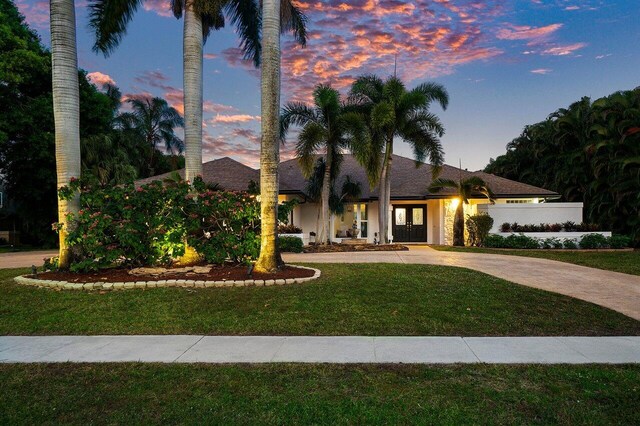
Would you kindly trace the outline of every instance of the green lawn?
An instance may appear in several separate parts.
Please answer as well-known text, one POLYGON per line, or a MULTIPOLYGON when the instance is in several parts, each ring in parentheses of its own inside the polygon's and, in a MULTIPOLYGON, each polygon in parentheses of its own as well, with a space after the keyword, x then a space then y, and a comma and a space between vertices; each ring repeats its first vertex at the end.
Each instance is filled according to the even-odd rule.
POLYGON ((601 252, 559 251, 551 251, 542 249, 534 250, 519 250, 497 249, 470 247, 457 247, 432 245, 431 247, 437 250, 447 251, 485 253, 522 256, 548 259, 601 269, 608 270, 630 274, 640 275, 640 250, 612 252, 612 251, 601 252))
POLYGON ((451 335, 474 336, 537 335, 640 335, 640 322, 613 311, 579 300, 518 285, 471 270, 443 266, 384 264, 333 265, 320 265, 323 277, 310 283, 289 286, 189 289, 171 288, 109 292, 87 292, 57 291, 17 285, 11 279, 21 270, 0 270, 0 335, 69 334, 167 334, 292 335, 451 335))
POLYGON ((0 365, 0 424, 324 424, 328 425, 341 424, 587 424, 591 425, 640 424, 640 366, 464 366, 258 365, 63 364, 0 365))

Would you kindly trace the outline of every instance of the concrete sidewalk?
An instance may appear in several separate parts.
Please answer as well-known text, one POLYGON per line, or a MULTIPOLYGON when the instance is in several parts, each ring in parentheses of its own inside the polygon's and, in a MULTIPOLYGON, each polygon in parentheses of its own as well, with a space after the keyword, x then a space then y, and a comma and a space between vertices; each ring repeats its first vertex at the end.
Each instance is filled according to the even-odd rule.
POLYGON ((474 363, 507 364, 536 363, 546 364, 621 363, 640 363, 640 336, 623 337, 401 337, 337 336, 236 336, 163 335, 159 336, 0 336, 0 363, 69 362, 144 362, 179 363, 416 363, 425 364, 474 363))
POLYGON ((20 252, 0 253, 0 269, 5 268, 18 268, 29 267, 33 265, 40 267, 43 265, 45 258, 49 258, 58 255, 58 251, 54 250, 42 250, 38 251, 28 251, 20 252))

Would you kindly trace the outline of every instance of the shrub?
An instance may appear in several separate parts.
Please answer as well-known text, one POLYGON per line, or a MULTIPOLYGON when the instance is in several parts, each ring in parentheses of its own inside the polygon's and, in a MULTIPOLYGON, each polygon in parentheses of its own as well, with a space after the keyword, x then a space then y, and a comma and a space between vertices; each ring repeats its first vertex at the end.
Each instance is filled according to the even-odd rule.
POLYGON ((8 241, 4 238, 1 238, 0 236, 0 245, 8 245, 8 241))
POLYGON ((604 248, 608 247, 608 242, 606 237, 601 234, 591 233, 593 234, 587 234, 583 236, 580 240, 579 244, 580 248, 585 249, 595 249, 604 248))
POLYGON ((503 223, 500 227, 500 231, 503 232, 511 232, 511 224, 507 222, 505 223, 503 223))
POLYGON ((515 234, 507 237, 504 242, 505 248, 522 249, 535 249, 539 248, 539 244, 537 240, 533 238, 521 234, 516 236, 515 234))
POLYGON ((568 238, 570 239, 565 239, 563 242, 563 248, 568 249, 577 249, 578 247, 578 245, 574 239, 572 239, 568 238))
POLYGON ((613 236, 607 238, 607 242, 610 247, 616 249, 620 249, 630 247, 632 241, 631 237, 620 235, 611 235, 613 236))
POLYGON ((282 224, 278 226, 278 233, 281 234, 297 234, 302 233, 302 229, 292 224, 282 224))
POLYGON ((83 187, 76 179, 69 187, 60 188, 60 196, 67 199, 80 190, 81 208, 77 215, 70 215, 69 219, 76 226, 69 234, 67 240, 73 252, 71 271, 91 271, 116 266, 133 266, 168 264, 185 253, 185 242, 192 246, 208 263, 221 263, 227 261, 246 263, 257 257, 259 250, 259 203, 246 192, 214 191, 207 189, 202 179, 196 178, 192 187, 187 182, 153 182, 138 188, 131 184, 108 188, 83 187))
POLYGON ((279 248, 281 252, 290 252, 299 253, 303 251, 303 240, 298 237, 287 236, 278 237, 279 244, 279 248))
POLYGON ((494 221, 489 215, 482 213, 477 215, 469 216, 466 221, 466 224, 469 236, 469 243, 473 246, 483 246, 486 239, 493 225, 494 221))
POLYGON ((505 237, 498 235, 492 234, 487 236, 484 242, 484 246, 490 248, 503 248, 504 246, 505 237))
POLYGON ((563 225, 555 223, 557 224, 553 224, 549 225, 549 230, 552 232, 559 232, 562 230, 562 226, 563 225))
POLYGON ((545 238, 541 243, 541 248, 546 249, 559 249, 563 248, 563 244, 561 240, 557 238, 545 238))
POLYGON ((565 232, 573 232, 577 231, 577 226, 574 222, 570 221, 565 221, 567 222, 562 223, 562 227, 565 232))

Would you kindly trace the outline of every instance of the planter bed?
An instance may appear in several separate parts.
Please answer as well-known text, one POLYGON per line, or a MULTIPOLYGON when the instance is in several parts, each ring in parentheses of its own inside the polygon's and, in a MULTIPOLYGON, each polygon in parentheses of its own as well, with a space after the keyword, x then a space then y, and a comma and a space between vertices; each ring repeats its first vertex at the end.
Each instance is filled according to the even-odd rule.
POLYGON ((287 265, 282 270, 275 274, 253 272, 250 277, 246 266, 212 266, 209 272, 201 273, 180 271, 175 273, 168 269, 163 274, 131 274, 129 270, 123 269, 110 269, 97 272, 84 273, 62 272, 46 272, 35 275, 18 276, 14 280, 21 284, 76 290, 101 290, 139 288, 170 287, 218 287, 241 286, 258 286, 292 284, 305 282, 320 277, 320 270, 292 265, 287 265))
POLYGON ((325 245, 310 245, 304 247, 304 253, 319 253, 342 252, 372 251, 405 251, 410 250, 406 246, 399 244, 387 244, 383 245, 367 244, 329 244, 325 245))

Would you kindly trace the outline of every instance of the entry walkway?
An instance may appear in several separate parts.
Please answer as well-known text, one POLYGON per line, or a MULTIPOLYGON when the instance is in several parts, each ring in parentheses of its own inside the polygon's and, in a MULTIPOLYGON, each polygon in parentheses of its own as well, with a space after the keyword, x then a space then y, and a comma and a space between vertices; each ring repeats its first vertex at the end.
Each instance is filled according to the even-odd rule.
POLYGON ((565 364, 602 363, 640 363, 640 336, 625 337, 396 337, 338 336, 228 336, 167 335, 159 336, 0 336, 0 363, 69 362, 152 362, 175 363, 417 363, 421 364, 464 363, 515 364, 526 363, 565 364))
POLYGON ((475 270, 519 284, 565 295, 583 300, 615 310, 640 321, 640 276, 626 274, 581 266, 558 261, 520 256, 474 253, 438 251, 426 246, 409 246, 409 251, 367 252, 283 254, 284 260, 289 263, 388 263, 427 264, 462 267, 475 270))
POLYGON ((44 250, 40 251, 13 252, 0 254, 0 269, 7 268, 16 268, 29 267, 33 265, 40 267, 43 265, 45 258, 49 258, 57 255, 59 251, 51 250, 44 250))

